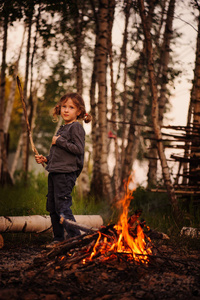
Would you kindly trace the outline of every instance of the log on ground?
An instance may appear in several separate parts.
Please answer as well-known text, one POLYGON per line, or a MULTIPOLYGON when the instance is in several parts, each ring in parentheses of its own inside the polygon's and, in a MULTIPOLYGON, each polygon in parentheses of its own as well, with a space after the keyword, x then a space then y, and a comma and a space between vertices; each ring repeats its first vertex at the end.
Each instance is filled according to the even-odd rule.
MULTIPOLYGON (((39 215, 33 215, 29 216, 1 216, 0 219, 0 232, 25 232, 29 233, 33 232, 38 233, 50 230, 52 230, 50 216, 44 215, 45 216, 39 215)), ((90 228, 100 228, 103 224, 103 220, 101 216, 99 215, 75 215, 76 222, 85 225, 90 228)))

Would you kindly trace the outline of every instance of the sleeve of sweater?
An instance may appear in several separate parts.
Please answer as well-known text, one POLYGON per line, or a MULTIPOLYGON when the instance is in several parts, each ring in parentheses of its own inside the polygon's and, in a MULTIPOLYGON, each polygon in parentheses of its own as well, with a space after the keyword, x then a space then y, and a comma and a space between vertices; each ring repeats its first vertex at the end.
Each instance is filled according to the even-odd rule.
POLYGON ((71 136, 67 137, 61 135, 56 141, 56 146, 57 146, 67 151, 76 155, 79 155, 84 154, 85 140, 85 132, 81 124, 77 123, 74 123, 70 130, 70 135, 71 136))

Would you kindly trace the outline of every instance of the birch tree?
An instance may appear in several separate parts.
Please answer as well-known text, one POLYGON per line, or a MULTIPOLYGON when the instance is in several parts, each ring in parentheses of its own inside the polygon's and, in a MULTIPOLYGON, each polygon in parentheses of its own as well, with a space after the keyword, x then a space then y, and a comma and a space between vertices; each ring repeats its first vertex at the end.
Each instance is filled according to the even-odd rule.
MULTIPOLYGON (((167 98, 168 93, 169 71, 169 66, 171 50, 171 42, 173 34, 173 23, 175 7, 175 0, 170 0, 168 6, 166 21, 165 26, 165 30, 163 36, 163 40, 160 51, 159 48, 160 48, 157 41, 157 48, 160 52, 159 62, 157 76, 158 80, 159 94, 158 100, 159 106, 159 121, 161 127, 163 123, 164 114, 166 109, 166 105, 168 101, 168 96, 167 98)), ((157 182, 157 178, 156 174, 157 170, 157 151, 155 141, 151 141, 151 158, 149 162, 148 179, 148 186, 155 186, 157 182)))
POLYGON ((0 4, 0 14, 2 22, 3 40, 2 55, 1 74, 1 78, 0 101, 0 183, 3 185, 9 182, 9 183, 12 182, 8 169, 7 147, 6 146, 7 142, 5 133, 4 132, 4 118, 5 96, 6 73, 7 62, 6 60, 7 48, 8 26, 13 23, 16 19, 21 18, 21 7, 19 7, 19 3, 15 2, 9 3, 11 2, 7 0, 0 4))
POLYGON ((163 147, 161 130, 159 124, 159 117, 158 96, 157 85, 155 79, 155 75, 153 55, 153 50, 150 31, 147 21, 145 13, 145 8, 143 0, 138 0, 138 4, 140 12, 145 39, 146 43, 147 55, 147 65, 149 77, 150 86, 152 97, 152 117, 153 127, 157 144, 159 158, 161 163, 163 176, 165 184, 169 198, 171 204, 175 215, 178 220, 180 220, 180 212, 178 207, 178 203, 173 186, 171 181, 169 169, 164 151, 164 147, 163 147))
POLYGON ((1 76, 1 80, 0 101, 0 180, 2 185, 4 185, 8 180, 8 172, 7 155, 6 142, 6 138, 4 134, 4 113, 5 93, 6 73, 6 59, 7 43, 8 27, 9 19, 9 15, 7 11, 8 7, 8 3, 6 1, 3 8, 3 48, 2 55, 1 76))
POLYGON ((93 152, 92 150, 93 167, 92 174, 91 185, 90 189, 92 193, 96 193, 100 195, 102 194, 102 180, 100 176, 99 177, 100 163, 100 155, 99 140, 98 123, 97 112, 98 112, 97 108, 96 97, 97 75, 97 59, 98 39, 99 37, 97 33, 99 32, 98 19, 97 12, 93 0, 90 0, 95 22, 95 42, 93 60, 92 64, 93 64, 91 77, 90 90, 90 101, 91 113, 93 117, 92 120, 91 134, 92 140, 93 152))
POLYGON ((123 99, 123 114, 122 118, 123 122, 122 127, 122 131, 121 152, 121 166, 122 166, 120 174, 121 183, 123 183, 123 180, 127 178, 127 177, 124 172, 124 167, 126 155, 125 152, 125 141, 127 137, 127 127, 125 121, 126 123, 127 117, 126 119, 127 113, 127 101, 128 103, 127 96, 127 56, 128 36, 128 28, 130 17, 132 2, 131 0, 126 0, 128 1, 123 1, 125 2, 125 6, 124 10, 125 20, 123 36, 123 40, 121 50, 121 55, 119 64, 119 68, 120 70, 120 65, 122 61, 124 65, 123 76, 123 91, 122 95, 123 99))
POLYGON ((18 57, 14 64, 12 76, 13 78, 11 84, 8 101, 7 102, 6 109, 4 117, 4 131, 7 135, 8 133, 9 127, 11 119, 11 115, 12 113, 15 96, 16 88, 16 78, 19 71, 19 64, 22 52, 23 44, 24 44, 25 28, 24 31, 21 44, 19 51, 18 57))
POLYGON ((112 35, 112 30, 113 26, 116 1, 112 0, 113 1, 109 1, 109 6, 108 27, 108 49, 109 57, 110 77, 111 101, 112 105, 111 112, 111 119, 112 123, 111 124, 112 132, 115 133, 114 144, 115 162, 114 175, 113 173, 114 181, 114 191, 115 199, 116 199, 120 196, 119 193, 120 182, 119 169, 119 150, 117 134, 117 126, 116 122, 117 118, 116 101, 116 88, 114 80, 113 59, 112 35))
MULTIPOLYGON (((23 88, 23 94, 24 100, 28 105, 27 101, 28 95, 28 85, 30 66, 30 61, 31 41, 31 34, 33 21, 34 7, 34 2, 31 2, 31 4, 28 9, 27 12, 27 28, 28 35, 27 39, 26 52, 26 59, 25 76, 23 88)), ((23 169, 25 177, 25 181, 27 178, 28 171, 29 153, 29 140, 28 133, 26 129, 26 124, 23 116, 22 131, 23 129, 23 138, 22 157, 22 161, 23 169)))
POLYGON ((98 10, 96 31, 98 44, 96 49, 97 53, 96 65, 97 67, 97 75, 98 97, 98 105, 97 103, 98 111, 98 127, 99 133, 98 148, 100 149, 99 154, 99 160, 100 170, 99 175, 101 179, 102 183, 102 191, 104 196, 109 200, 113 200, 113 193, 111 183, 111 179, 108 168, 108 164, 107 160, 108 154, 108 150, 107 146, 108 142, 107 112, 107 70, 108 44, 108 30, 109 0, 98 0, 98 10))

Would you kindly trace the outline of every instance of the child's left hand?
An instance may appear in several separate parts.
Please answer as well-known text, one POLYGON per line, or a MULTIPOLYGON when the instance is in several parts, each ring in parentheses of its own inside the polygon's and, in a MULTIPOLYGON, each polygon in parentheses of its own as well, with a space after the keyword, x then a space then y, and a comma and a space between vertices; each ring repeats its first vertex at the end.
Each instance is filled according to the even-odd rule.
POLYGON ((56 140, 60 137, 60 135, 58 136, 53 136, 52 141, 52 145, 55 145, 56 144, 56 140))

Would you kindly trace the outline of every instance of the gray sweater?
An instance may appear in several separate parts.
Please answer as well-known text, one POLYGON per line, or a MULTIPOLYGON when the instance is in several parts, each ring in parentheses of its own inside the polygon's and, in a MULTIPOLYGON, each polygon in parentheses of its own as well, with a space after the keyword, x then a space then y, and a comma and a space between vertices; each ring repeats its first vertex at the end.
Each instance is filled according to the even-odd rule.
POLYGON ((62 125, 58 131, 57 130, 56 136, 61 136, 56 140, 56 144, 51 147, 49 155, 47 157, 47 165, 46 169, 48 172, 67 173, 76 171, 78 176, 81 172, 83 167, 84 159, 85 136, 85 132, 82 126, 79 122, 73 122, 73 123, 62 125))

